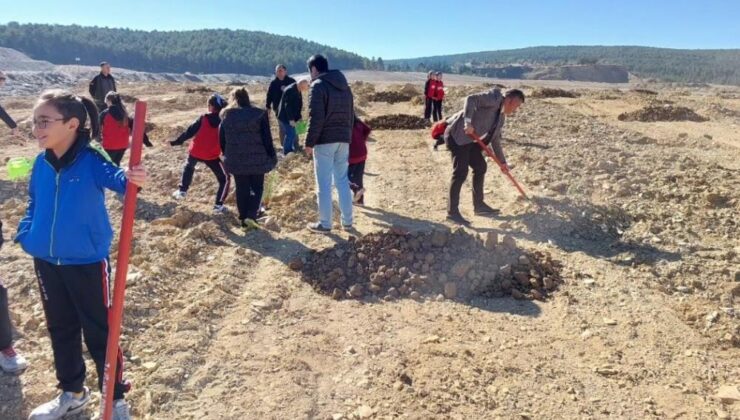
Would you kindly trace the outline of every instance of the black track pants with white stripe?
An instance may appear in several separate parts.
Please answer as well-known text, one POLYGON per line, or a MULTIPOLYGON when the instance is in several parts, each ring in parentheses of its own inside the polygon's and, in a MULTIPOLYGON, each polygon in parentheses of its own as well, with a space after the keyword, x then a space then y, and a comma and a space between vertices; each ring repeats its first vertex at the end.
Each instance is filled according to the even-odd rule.
MULTIPOLYGON (((108 312, 112 302, 110 268, 108 258, 97 263, 82 265, 55 265, 39 259, 34 259, 34 264, 53 350, 55 368, 60 390, 72 392, 82 392, 86 374, 82 351, 82 336, 97 368, 99 386, 102 390, 102 382, 105 363, 108 329, 108 312)), ((114 395, 114 399, 121 399, 129 386, 122 381, 123 358, 119 347, 118 352, 118 365, 114 395)))
POLYGON ((229 175, 226 171, 224 163, 220 159, 208 160, 203 160, 189 155, 185 166, 184 167, 180 185, 179 186, 180 191, 187 192, 192 182, 197 163, 201 162, 207 165, 211 170, 217 179, 219 186, 216 196, 215 205, 223 205, 229 193, 230 179, 229 175))

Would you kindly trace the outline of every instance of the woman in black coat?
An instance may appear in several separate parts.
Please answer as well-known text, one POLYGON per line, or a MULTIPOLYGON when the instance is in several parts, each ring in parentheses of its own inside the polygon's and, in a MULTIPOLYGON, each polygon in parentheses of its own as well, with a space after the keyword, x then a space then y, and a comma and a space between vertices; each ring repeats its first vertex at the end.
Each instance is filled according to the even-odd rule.
POLYGON ((258 227, 256 221, 264 188, 265 174, 274 169, 277 163, 277 157, 272 139, 267 112, 251 105, 248 93, 245 88, 238 88, 231 93, 230 107, 223 111, 222 120, 219 131, 221 145, 227 172, 234 176, 237 204, 240 220, 243 228, 250 230, 258 227))

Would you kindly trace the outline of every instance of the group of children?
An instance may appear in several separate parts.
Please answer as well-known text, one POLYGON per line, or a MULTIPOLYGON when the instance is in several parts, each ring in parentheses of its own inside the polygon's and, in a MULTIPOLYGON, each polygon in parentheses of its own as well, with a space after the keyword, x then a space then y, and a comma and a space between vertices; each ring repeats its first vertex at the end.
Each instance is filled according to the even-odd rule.
MULTIPOLYGON (((81 345, 83 338, 95 364, 101 389, 105 361, 108 329, 108 311, 112 302, 109 254, 113 233, 105 202, 106 189, 123 195, 129 183, 142 188, 147 180, 147 172, 142 165, 126 170, 119 167, 125 152, 130 146, 133 118, 128 113, 118 93, 110 92, 106 97, 107 109, 99 113, 93 100, 54 89, 41 94, 33 110, 32 131, 42 151, 34 161, 29 184, 28 209, 19 224, 15 240, 32 257, 53 350, 57 382, 61 393, 51 401, 33 410, 29 419, 40 420, 59 419, 83 410, 90 400, 90 391, 84 384, 86 374, 81 345)), ((207 112, 201 115, 170 145, 176 146, 190 140, 189 151, 179 187, 172 195, 178 200, 186 197, 197 163, 203 163, 210 168, 219 183, 213 211, 222 213, 229 191, 231 175, 235 178, 240 218, 244 227, 257 226, 264 177, 277 163, 266 112, 250 105, 246 90, 241 88, 232 93, 235 109, 227 109, 228 101, 218 94, 211 95, 207 101, 207 112), (244 140, 253 135, 255 141, 244 140)), ((370 127, 356 117, 350 146, 349 177, 356 204, 364 204, 363 178, 370 127)), ((0 281, 0 367, 6 372, 19 373, 27 368, 28 362, 13 349, 7 292, 0 281)), ((114 397, 114 420, 130 419, 129 408, 123 396, 131 387, 122 377, 123 358, 119 348, 114 397)), ((144 143, 151 148, 150 140, 145 136, 144 143)), ((0 222, 0 247, 2 242, 0 222)))
POLYGON ((429 71, 427 80, 424 87, 425 101, 424 119, 431 119, 436 122, 442 119, 442 104, 445 96, 444 85, 441 72, 429 71))

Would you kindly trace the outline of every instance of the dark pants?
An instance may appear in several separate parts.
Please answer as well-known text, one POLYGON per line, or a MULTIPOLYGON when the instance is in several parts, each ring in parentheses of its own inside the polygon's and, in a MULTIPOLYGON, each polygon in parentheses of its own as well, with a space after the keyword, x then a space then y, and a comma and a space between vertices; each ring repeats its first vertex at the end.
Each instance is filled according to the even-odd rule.
POLYGON ((433 121, 436 122, 442 119, 442 101, 440 100, 434 100, 433 102, 432 100, 433 116, 433 121))
POLYGON ((0 281, 0 350, 4 350, 12 346, 12 328, 8 303, 8 293, 1 280, 0 281))
POLYGON ((189 155, 184 169, 179 187, 180 191, 187 192, 192 182, 197 163, 201 162, 207 165, 211 170, 217 179, 219 186, 215 201, 216 205, 222 205, 228 196, 230 183, 230 178, 221 159, 207 160, 202 160, 189 155))
MULTIPOLYGON (((365 166, 365 161, 357 163, 348 165, 348 176, 351 190, 355 193, 364 187, 363 181, 365 166)), ((363 204, 364 202, 364 193, 363 196, 358 203, 363 204)))
POLYGON ((105 150, 111 159, 116 165, 120 167, 120 164, 125 153, 127 149, 117 150, 113 150, 105 149, 105 150))
MULTIPOLYGON (((108 259, 97 263, 82 265, 55 265, 39 259, 33 259, 52 347, 57 378, 61 390, 71 392, 83 392, 86 370, 82 352, 82 335, 97 369, 99 388, 102 390, 108 332, 108 313, 112 300, 110 281, 110 267, 108 259)), ((130 387, 122 382, 123 357, 119 347, 117 358, 117 373, 115 377, 114 400, 121 399, 130 387)))
POLYGON ((236 189, 236 198, 239 215, 239 220, 251 219, 256 221, 263 193, 265 174, 255 175, 236 175, 235 173, 234 178, 236 189))
POLYGON ((105 101, 100 102, 100 101, 95 100, 96 106, 97 107, 99 112, 101 112, 107 109, 108 107, 105 101))
POLYGON ((449 142, 452 157, 453 169, 449 194, 449 198, 448 213, 454 214, 459 212, 459 208, 460 192, 463 184, 467 177, 469 167, 473 169, 473 203, 475 208, 481 208, 484 204, 484 183, 487 164, 480 148, 476 143, 460 146, 456 145, 453 138, 449 137, 449 142))
POLYGON ((425 101, 424 116, 425 119, 429 119, 431 117, 432 111, 432 99, 425 97, 425 101))

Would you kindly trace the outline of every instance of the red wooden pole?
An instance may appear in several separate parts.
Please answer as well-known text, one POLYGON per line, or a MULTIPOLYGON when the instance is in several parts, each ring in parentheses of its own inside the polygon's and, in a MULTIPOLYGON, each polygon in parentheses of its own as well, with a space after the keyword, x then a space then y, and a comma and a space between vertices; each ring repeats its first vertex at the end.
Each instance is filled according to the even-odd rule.
POLYGON ((499 167, 502 172, 507 176, 514 185, 519 192, 522 197, 528 198, 526 194, 523 189, 510 172, 497 158, 490 148, 488 147, 476 133, 474 133, 469 135, 484 151, 499 167))
MULTIPOLYGON (((120 234, 112 305, 108 313, 108 326, 109 330, 107 344, 106 360, 104 372, 102 402, 101 408, 103 420, 111 420, 113 408, 113 399, 114 387, 116 382, 120 335, 121 331, 126 284, 138 190, 137 186, 129 182, 126 189, 124 202, 123 215, 120 234)), ((137 101, 135 107, 135 114, 129 164, 129 169, 140 164, 141 158, 147 106, 146 102, 137 101)))

